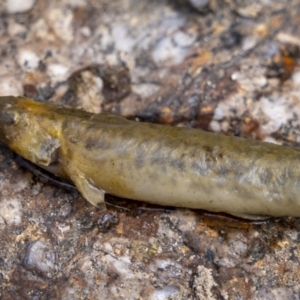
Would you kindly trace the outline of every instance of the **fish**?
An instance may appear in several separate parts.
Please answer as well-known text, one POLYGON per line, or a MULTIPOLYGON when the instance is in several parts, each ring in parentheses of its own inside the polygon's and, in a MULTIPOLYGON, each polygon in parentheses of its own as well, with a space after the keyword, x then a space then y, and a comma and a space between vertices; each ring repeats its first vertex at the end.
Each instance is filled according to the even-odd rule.
POLYGON ((58 177, 73 183, 85 199, 97 207, 103 207, 106 194, 160 205, 198 209, 227 214, 248 219, 257 219, 271 216, 276 217, 300 217, 300 149, 232 136, 222 135, 197 129, 130 121, 120 116, 107 113, 93 114, 80 109, 68 108, 49 103, 36 102, 26 97, 2 96, 0 100, 0 141, 21 156, 58 177))

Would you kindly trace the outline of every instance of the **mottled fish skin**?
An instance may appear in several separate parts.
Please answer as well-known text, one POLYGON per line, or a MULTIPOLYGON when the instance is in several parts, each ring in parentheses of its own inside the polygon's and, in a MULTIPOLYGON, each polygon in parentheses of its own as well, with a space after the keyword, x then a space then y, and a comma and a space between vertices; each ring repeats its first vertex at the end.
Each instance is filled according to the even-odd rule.
POLYGON ((27 159, 43 167, 58 176, 72 180, 84 197, 93 204, 98 206, 102 204, 106 193, 126 198, 145 201, 162 205, 195 208, 253 218, 257 216, 300 216, 300 149, 292 148, 234 137, 229 137, 206 132, 200 130, 133 122, 120 117, 108 114, 93 114, 80 110, 66 108, 44 103, 38 103, 23 97, 0 97, 0 140, 8 145, 11 149, 27 159))

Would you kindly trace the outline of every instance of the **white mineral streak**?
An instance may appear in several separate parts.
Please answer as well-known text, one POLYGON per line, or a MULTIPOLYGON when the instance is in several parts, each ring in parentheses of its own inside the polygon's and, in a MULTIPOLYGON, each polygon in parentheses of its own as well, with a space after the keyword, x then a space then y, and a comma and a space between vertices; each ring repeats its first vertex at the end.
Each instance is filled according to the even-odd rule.
POLYGON ((1 199, 0 206, 0 228, 4 228, 5 226, 14 225, 18 225, 21 223, 22 219, 22 207, 20 201, 17 197, 7 197, 3 196, 1 199))
POLYGON ((188 32, 180 31, 178 31, 174 34, 173 39, 176 44, 181 47, 188 47, 192 45, 195 42, 196 38, 196 31, 194 30, 189 30, 188 32))
POLYGON ((159 91, 160 87, 159 85, 155 84, 148 83, 150 84, 144 83, 146 84, 140 83, 142 84, 133 84, 132 87, 132 91, 137 94, 141 96, 142 97, 149 97, 153 95, 154 94, 159 91))
POLYGON ((292 76, 293 83, 297 86, 300 86, 300 71, 296 71, 298 72, 295 72, 292 76))
POLYGON ((128 35, 126 27, 125 27, 121 25, 116 25, 118 26, 114 26, 112 30, 112 35, 114 39, 115 45, 117 49, 117 50, 127 52, 131 51, 135 43, 133 39, 128 35))
POLYGON ((195 275, 193 287, 194 287, 199 300, 216 300, 211 291, 212 288, 217 285, 212 275, 212 270, 208 269, 203 266, 199 265, 197 269, 197 274, 195 275))
POLYGON ((14 76, 7 76, 3 75, 5 76, 1 76, 0 85, 0 96, 10 95, 14 96, 18 96, 24 94, 23 87, 21 80, 18 80, 18 77, 14 76))
POLYGON ((264 288, 260 289, 255 293, 254 300, 267 299, 281 300, 282 299, 298 299, 298 297, 295 297, 295 296, 289 287, 278 287, 280 288, 275 288, 268 290, 270 289, 264 288))
POLYGON ((248 248, 247 247, 247 238, 243 235, 240 233, 234 234, 236 233, 233 233, 228 235, 228 241, 227 243, 223 245, 222 249, 221 251, 219 247, 215 249, 215 254, 214 263, 215 263, 219 266, 227 268, 235 267, 239 264, 241 260, 246 254, 248 248))
POLYGON ((294 111, 290 110, 290 109, 284 99, 274 93, 274 94, 268 97, 262 97, 258 103, 256 103, 252 113, 254 117, 255 115, 258 119, 262 116, 268 120, 268 122, 261 125, 261 131, 266 135, 279 130, 282 125, 287 123, 289 119, 292 119, 294 111))
POLYGON ((157 44, 152 53, 152 57, 156 64, 158 65, 162 64, 169 65, 178 64, 182 62, 185 58, 187 54, 187 50, 175 44, 170 37, 165 37, 157 44))
POLYGON ((165 286, 161 288, 157 288, 153 294, 152 295, 150 299, 153 300, 163 300, 174 299, 179 299, 177 298, 176 298, 176 294, 178 291, 178 287, 174 286, 165 286), (175 295, 175 298, 174 297, 175 295))
POLYGON ((94 113, 100 113, 101 111, 101 105, 103 102, 103 97, 102 93, 103 85, 103 80, 89 71, 83 71, 81 74, 81 81, 78 85, 77 88, 78 98, 82 99, 86 100, 80 102, 80 107, 87 111, 94 113))
POLYGON ((61 64, 55 63, 54 64, 50 64, 47 66, 47 70, 49 75, 51 78, 52 82, 57 82, 67 80, 67 79, 69 75, 69 69, 65 66, 61 64))
POLYGON ((51 29, 54 30, 56 36, 58 37, 67 44, 73 41, 74 37, 73 26, 73 15, 71 11, 67 10, 62 10, 58 8, 53 8, 55 9, 50 10, 47 17, 51 25, 51 29))

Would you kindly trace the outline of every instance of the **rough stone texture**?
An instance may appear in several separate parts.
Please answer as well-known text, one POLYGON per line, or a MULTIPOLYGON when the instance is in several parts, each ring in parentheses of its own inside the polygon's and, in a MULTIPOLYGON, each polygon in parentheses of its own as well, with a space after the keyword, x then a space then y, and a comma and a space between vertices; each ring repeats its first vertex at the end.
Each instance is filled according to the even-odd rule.
MULTIPOLYGON (((50 101, 95 112, 110 111, 132 119, 199 128, 299 147, 300 85, 299 49, 300 45, 300 5, 298 0, 274 1, 259 0, 252 4, 246 1, 137 0, 91 1, 72 0, 54 1, 29 1, 26 9, 12 6, 18 2, 8 0, 0 6, 0 95, 26 95, 40 101, 50 101)), ((161 208, 110 197, 106 201, 123 208, 108 206, 108 211, 101 211, 90 205, 75 191, 67 191, 40 180, 16 164, 14 154, 5 147, 0 146, 0 299, 221 299, 299 299, 300 221, 296 218, 271 219, 260 223, 255 223, 197 211, 161 208)))

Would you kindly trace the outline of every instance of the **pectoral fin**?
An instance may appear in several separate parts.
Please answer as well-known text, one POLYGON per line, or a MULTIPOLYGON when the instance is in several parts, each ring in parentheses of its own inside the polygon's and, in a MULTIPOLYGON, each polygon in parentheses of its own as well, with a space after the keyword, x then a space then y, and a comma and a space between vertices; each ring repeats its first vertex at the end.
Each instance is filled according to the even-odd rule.
POLYGON ((103 189, 95 187, 92 183, 83 176, 79 174, 74 174, 71 178, 77 188, 85 199, 89 201, 93 205, 102 209, 106 209, 105 202, 104 203, 105 196, 105 192, 103 189))

